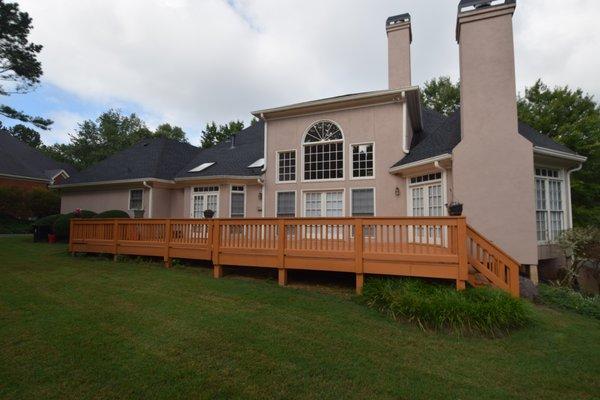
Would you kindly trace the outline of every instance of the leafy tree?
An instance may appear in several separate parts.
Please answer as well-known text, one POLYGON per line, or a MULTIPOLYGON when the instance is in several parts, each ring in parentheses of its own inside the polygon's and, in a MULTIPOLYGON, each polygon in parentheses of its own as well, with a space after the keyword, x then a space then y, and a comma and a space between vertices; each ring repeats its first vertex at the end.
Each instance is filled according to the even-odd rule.
MULTIPOLYGON (((27 12, 20 11, 17 3, 10 3, 0 0, 0 95, 5 96, 26 93, 36 88, 43 73, 41 65, 37 57, 43 46, 28 42, 28 37, 32 26, 30 17, 27 12)), ((0 104, 0 114, 10 119, 15 119, 26 123, 30 123, 41 129, 49 129, 52 121, 44 118, 32 116, 8 106, 0 104)))
POLYGON ((40 134, 36 131, 22 124, 18 124, 6 129, 10 134, 16 138, 32 147, 37 148, 41 147, 42 145, 40 134))
POLYGON ((591 95, 586 94, 580 89, 572 90, 567 86, 550 89, 540 79, 531 87, 525 89, 525 95, 518 98, 518 111, 520 120, 527 123, 537 130, 545 134, 580 154, 588 158, 582 170, 573 174, 571 183, 574 220, 575 224, 581 226, 585 225, 600 226, 600 108, 591 95))
POLYGON ((458 110, 460 106, 460 83, 453 83, 450 77, 442 76, 442 77, 431 79, 430 81, 426 81, 421 91, 421 103, 425 106, 447 116, 458 110))
POLYGON ((110 109, 99 116, 95 121, 87 120, 79 124, 75 133, 70 135, 70 142, 66 144, 57 144, 43 149, 50 155, 60 161, 69 162, 81 169, 86 168, 93 164, 146 138, 161 137, 167 137, 173 139, 186 141, 185 133, 181 128, 167 124, 160 125, 154 133, 146 125, 136 114, 124 115, 118 110, 110 109))
POLYGON ((239 120, 231 121, 224 125, 218 125, 214 122, 208 123, 205 128, 202 132, 201 145, 202 148, 208 148, 213 146, 230 138, 234 134, 244 129, 244 122, 239 120))

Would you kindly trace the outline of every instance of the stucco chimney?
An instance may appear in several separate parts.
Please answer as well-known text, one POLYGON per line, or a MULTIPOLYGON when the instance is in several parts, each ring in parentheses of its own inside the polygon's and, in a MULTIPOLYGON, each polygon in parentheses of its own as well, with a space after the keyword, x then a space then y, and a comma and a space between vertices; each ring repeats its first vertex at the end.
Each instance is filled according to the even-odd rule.
POLYGON ((386 29, 388 40, 388 69, 389 89, 397 89, 411 85, 411 71, 410 46, 412 41, 411 18, 409 13, 389 17, 386 21, 386 29))
POLYGON ((516 6, 516 0, 461 0, 458 7, 456 38, 459 44, 461 112, 461 141, 453 151, 453 182, 455 199, 464 203, 464 213, 472 225, 490 238, 523 264, 537 264, 537 245, 535 227, 533 160, 532 144, 518 134, 513 33, 512 19, 516 6))

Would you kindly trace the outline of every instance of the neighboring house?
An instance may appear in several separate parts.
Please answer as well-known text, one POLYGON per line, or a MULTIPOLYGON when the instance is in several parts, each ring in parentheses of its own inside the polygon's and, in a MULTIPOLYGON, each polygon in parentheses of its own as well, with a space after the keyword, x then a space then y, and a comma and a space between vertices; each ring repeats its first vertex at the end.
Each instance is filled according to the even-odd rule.
POLYGON ((206 150, 163 140, 146 141, 112 157, 56 186, 63 188, 63 212, 77 207, 101 211, 110 208, 128 209, 145 208, 147 217, 200 218, 205 209, 213 209, 219 217, 434 216, 447 215, 446 203, 461 201, 469 223, 508 252, 535 275, 537 265, 554 256, 547 250, 563 229, 571 227, 570 173, 580 168, 585 159, 517 120, 512 18, 516 1, 460 1, 456 33, 460 55, 461 111, 447 117, 421 107, 419 89, 411 84, 410 49, 412 38, 410 15, 404 14, 387 19, 389 89, 348 95, 257 111, 252 114, 262 121, 242 131, 233 140, 206 150), (165 148, 166 159, 155 156, 161 146, 165 148), (168 154, 176 149, 181 153, 176 157, 168 154))
POLYGON ((62 183, 66 179, 72 174, 76 172, 75 168, 69 164, 58 162, 48 157, 37 150, 22 142, 6 131, 0 130, 0 187, 41 188, 47 188, 49 185, 62 183))

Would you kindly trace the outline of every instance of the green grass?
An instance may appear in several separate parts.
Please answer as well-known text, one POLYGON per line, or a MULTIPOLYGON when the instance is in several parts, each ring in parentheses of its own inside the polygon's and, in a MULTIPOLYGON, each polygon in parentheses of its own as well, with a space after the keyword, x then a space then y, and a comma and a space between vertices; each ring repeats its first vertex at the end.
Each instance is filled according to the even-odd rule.
POLYGON ((563 309, 571 311, 594 318, 600 319, 600 296, 586 296, 569 288, 556 286, 546 285, 539 285, 540 298, 543 303, 549 306, 563 309))
MULTIPOLYGON (((165 270, 160 263, 113 262, 102 258, 68 256, 63 245, 35 244, 24 238, 1 238, 0 251, 0 399, 44 398, 67 399, 109 398, 366 399, 508 399, 597 399, 600 392, 600 321, 574 314, 535 306, 532 325, 499 339, 467 337, 424 331, 410 324, 398 322, 351 299, 351 287, 331 291, 279 288, 273 279, 247 279, 231 275, 219 280, 212 279, 210 269, 186 266, 165 270)), ((289 278, 292 284, 298 275, 292 273, 289 278)))
POLYGON ((472 288, 459 292, 451 285, 426 283, 423 279, 403 279, 369 278, 364 288, 365 301, 370 306, 385 312, 396 319, 413 322, 424 329, 431 329, 441 331, 448 331, 462 335, 481 335, 495 337, 504 335, 515 329, 528 325, 531 321, 531 311, 526 301, 516 298, 505 292, 488 287, 472 288))

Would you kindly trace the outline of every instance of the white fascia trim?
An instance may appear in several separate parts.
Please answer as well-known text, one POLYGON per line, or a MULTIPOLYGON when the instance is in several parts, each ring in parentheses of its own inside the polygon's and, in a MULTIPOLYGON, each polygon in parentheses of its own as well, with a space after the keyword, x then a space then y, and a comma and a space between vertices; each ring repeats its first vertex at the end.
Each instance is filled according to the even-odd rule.
POLYGON ((164 183, 172 184, 176 183, 172 180, 168 180, 152 178, 140 178, 138 179, 133 179, 117 180, 107 181, 89 182, 68 184, 51 185, 52 188, 57 188, 80 187, 84 187, 102 185, 112 184, 127 183, 141 183, 145 181, 159 182, 164 183))
POLYGON ((23 176, 8 174, 0 174, 0 176, 2 176, 12 178, 22 179, 27 180, 38 181, 43 182, 50 183, 50 181, 49 179, 39 178, 35 178, 31 177, 23 176))
POLYGON ((407 109, 408 107, 406 103, 406 94, 403 90, 402 95, 403 101, 402 105, 403 113, 403 152, 408 155, 409 151, 410 143, 408 143, 408 122, 407 115, 408 117, 407 109))
POLYGON ((535 146, 533 148, 535 154, 546 155, 561 158, 567 159, 580 162, 585 162, 587 159, 587 157, 579 155, 556 150, 549 149, 535 146))
POLYGON ((175 182, 194 180, 204 180, 225 179, 234 179, 247 180, 256 181, 259 176, 247 176, 225 175, 215 175, 213 176, 188 177, 175 178, 175 182))
POLYGON ((444 160, 451 159, 453 155, 449 154, 445 154, 433 157, 417 161, 407 164, 395 167, 390 168, 389 172, 392 173, 398 172, 404 170, 415 167, 437 162, 444 160))

